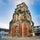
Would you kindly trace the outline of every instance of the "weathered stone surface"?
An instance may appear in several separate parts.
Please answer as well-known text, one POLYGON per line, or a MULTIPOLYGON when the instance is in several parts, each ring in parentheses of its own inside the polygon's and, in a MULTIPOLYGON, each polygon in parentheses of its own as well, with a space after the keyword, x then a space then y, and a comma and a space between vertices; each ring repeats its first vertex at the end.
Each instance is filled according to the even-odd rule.
POLYGON ((13 23, 9 25, 11 25, 10 28, 11 28, 10 31, 11 29, 10 34, 12 34, 12 36, 22 36, 20 37, 25 36, 30 36, 31 34, 30 29, 32 32, 31 28, 32 30, 31 25, 32 20, 31 15, 28 9, 28 8, 24 2, 22 3, 16 6, 18 7, 16 8, 14 13, 13 16, 12 20, 14 21, 12 21, 13 23), (17 31, 17 29, 18 29, 18 30, 17 31))

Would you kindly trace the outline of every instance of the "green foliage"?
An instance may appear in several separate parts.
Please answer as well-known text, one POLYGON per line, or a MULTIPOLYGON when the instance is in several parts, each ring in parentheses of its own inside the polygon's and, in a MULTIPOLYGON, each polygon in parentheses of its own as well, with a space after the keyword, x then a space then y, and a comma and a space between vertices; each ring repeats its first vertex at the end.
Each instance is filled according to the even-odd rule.
POLYGON ((25 19, 21 19, 23 23, 25 21, 29 23, 30 25, 30 21, 28 20, 27 19, 25 15, 24 18, 25 19))
POLYGON ((30 32, 31 33, 32 33, 32 29, 28 31, 30 32))
POLYGON ((29 19, 28 21, 26 17, 26 15, 24 18, 26 22, 30 23, 29 19))
POLYGON ((19 17, 19 13, 15 13, 18 15, 19 17))

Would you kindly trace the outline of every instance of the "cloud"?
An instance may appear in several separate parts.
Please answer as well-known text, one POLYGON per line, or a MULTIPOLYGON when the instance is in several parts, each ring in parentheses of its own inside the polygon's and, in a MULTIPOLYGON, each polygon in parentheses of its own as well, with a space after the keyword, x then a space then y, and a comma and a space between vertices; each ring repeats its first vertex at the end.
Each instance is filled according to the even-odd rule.
POLYGON ((34 23, 35 26, 39 26, 40 24, 40 15, 32 15, 32 19, 34 23))
POLYGON ((24 2, 29 6, 34 4, 35 0, 8 0, 8 3, 14 6, 15 6, 23 2, 24 2))
MULTIPOLYGON (((1 19, 5 19, 3 20, 1 20, 0 23, 0 28, 4 28, 9 29, 9 22, 12 18, 12 15, 14 11, 12 10, 15 9, 16 5, 21 4, 19 3, 25 2, 27 5, 29 7, 33 5, 37 2, 40 2, 39 0, 7 0, 7 2, 5 2, 2 0, 0 0, 0 5, 4 5, 8 4, 12 6, 14 8, 10 11, 9 9, 10 13, 9 11, 10 14, 9 15, 6 11, 8 17, 6 18, 7 17, 1 18, 0 16, 1 19), (3 21, 3 22, 2 23, 2 21, 3 21)), ((40 16, 38 15, 34 16, 33 15, 33 20, 36 26, 37 25, 39 24, 40 16), (36 22, 35 23, 35 21, 36 21, 36 22)))
POLYGON ((34 4, 34 0, 17 0, 17 2, 18 4, 24 2, 28 5, 33 5, 34 4))
POLYGON ((8 3, 9 4, 13 6, 17 5, 23 2, 24 2, 29 6, 33 5, 37 2, 40 2, 40 0, 8 0, 4 1, 6 0, 1 0, 0 3, 0 4, 5 5, 8 3))
POLYGON ((0 23, 0 28, 10 29, 9 28, 8 26, 10 25, 4 23, 0 23))

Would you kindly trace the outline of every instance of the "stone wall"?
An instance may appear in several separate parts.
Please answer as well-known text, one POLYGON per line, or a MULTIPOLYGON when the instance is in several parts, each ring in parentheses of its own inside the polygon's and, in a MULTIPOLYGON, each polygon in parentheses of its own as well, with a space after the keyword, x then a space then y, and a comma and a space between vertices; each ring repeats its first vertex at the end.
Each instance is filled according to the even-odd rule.
POLYGON ((31 25, 32 20, 31 15, 28 9, 28 8, 24 2, 22 3, 16 6, 18 7, 14 10, 16 11, 14 12, 12 21, 10 25, 11 25, 10 28, 11 28, 10 31, 11 29, 10 34, 12 34, 12 36, 16 36, 20 37, 25 36, 30 36, 31 34, 30 29, 32 32, 31 28, 32 30, 31 25))

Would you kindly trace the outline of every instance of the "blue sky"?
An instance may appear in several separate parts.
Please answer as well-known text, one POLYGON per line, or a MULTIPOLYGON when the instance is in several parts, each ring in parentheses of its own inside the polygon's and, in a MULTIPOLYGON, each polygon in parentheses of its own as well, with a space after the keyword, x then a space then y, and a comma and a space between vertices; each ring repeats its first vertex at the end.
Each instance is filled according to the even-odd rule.
POLYGON ((12 18, 12 16, 15 10, 16 6, 17 5, 23 2, 25 2, 28 7, 28 8, 30 11, 32 18, 33 21, 35 26, 36 26, 40 25, 40 0, 0 0, 0 28, 4 28, 9 29, 9 23, 12 18))

